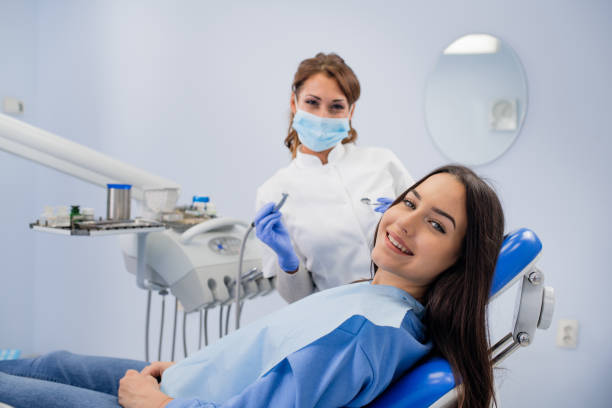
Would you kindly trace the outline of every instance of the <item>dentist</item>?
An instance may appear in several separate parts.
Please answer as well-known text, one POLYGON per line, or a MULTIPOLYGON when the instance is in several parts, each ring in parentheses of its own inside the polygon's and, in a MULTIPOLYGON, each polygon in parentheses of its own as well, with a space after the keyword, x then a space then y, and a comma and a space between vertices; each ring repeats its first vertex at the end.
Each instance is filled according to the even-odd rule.
POLYGON ((263 256, 264 277, 276 276, 276 287, 283 298, 290 303, 315 292, 370 277, 370 240, 380 217, 395 197, 412 185, 413 179, 394 153, 384 148, 356 146, 357 132, 352 126, 351 121, 360 92, 360 83, 352 70, 339 55, 320 53, 301 62, 294 77, 290 101, 291 115, 289 128, 285 143, 292 155, 292 163, 278 171, 257 189, 255 226, 258 238, 266 244, 263 256), (289 197, 281 212, 272 210, 283 192, 289 193, 289 197))

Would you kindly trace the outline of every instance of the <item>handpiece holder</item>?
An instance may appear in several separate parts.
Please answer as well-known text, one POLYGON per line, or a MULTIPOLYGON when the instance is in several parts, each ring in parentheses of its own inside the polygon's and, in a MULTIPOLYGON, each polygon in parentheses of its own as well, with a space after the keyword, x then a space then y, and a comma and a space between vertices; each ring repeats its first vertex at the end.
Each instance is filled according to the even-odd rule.
POLYGON ((493 366, 497 366, 520 346, 526 346, 532 343, 535 336, 536 329, 548 329, 552 321, 555 301, 553 288, 544 286, 544 273, 535 266, 541 255, 542 246, 540 241, 533 231, 523 228, 509 235, 502 247, 495 274, 490 300, 491 301, 517 283, 520 284, 515 305, 512 331, 491 347, 491 354, 493 366))
POLYGON ((233 226, 237 225, 245 228, 249 228, 249 224, 241 220, 233 218, 216 218, 218 219, 208 220, 192 227, 185 231, 181 236, 180 240, 182 244, 189 244, 194 237, 203 233, 214 230, 233 226))

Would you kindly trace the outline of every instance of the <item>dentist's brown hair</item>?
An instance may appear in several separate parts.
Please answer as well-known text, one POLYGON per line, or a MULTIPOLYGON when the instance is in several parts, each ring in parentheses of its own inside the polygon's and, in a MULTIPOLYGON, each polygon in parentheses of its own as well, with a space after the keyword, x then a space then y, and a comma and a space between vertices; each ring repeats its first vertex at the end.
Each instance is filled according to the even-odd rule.
MULTIPOLYGON (((340 56, 334 53, 319 53, 314 57, 303 60, 299 65, 292 84, 292 92, 298 95, 301 87, 307 79, 316 74, 323 73, 329 77, 335 79, 347 99, 349 106, 352 106, 358 99, 360 95, 360 85, 356 75, 340 56)), ((283 144, 291 151, 292 158, 296 157, 297 149, 300 143, 297 133, 292 127, 294 114, 291 112, 289 124, 288 133, 283 144)), ((342 140, 343 144, 355 141, 357 138, 357 131, 351 126, 348 136, 342 140)))

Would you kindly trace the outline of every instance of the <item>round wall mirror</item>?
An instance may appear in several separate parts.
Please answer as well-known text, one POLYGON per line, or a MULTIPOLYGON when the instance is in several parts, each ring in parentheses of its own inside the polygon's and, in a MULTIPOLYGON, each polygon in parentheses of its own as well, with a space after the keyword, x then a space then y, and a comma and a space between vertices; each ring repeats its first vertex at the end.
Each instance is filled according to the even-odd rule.
POLYGON ((497 37, 487 34, 470 34, 459 38, 445 48, 427 82, 425 94, 425 113, 427 128, 435 144, 445 156, 453 161, 469 165, 478 165, 492 161, 504 153, 510 146, 518 135, 525 117, 527 105, 527 87, 525 74, 518 57, 510 47, 497 37))

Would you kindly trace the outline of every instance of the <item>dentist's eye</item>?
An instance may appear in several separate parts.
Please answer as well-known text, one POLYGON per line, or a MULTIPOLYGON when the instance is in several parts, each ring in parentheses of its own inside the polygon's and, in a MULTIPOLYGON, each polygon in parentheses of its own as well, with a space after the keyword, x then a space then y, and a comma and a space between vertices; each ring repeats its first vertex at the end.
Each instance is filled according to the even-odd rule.
POLYGON ((403 202, 406 206, 412 209, 415 209, 416 207, 416 206, 412 201, 408 199, 404 199, 403 202))
POLYGON ((345 109, 344 105, 339 104, 335 104, 331 106, 331 110, 338 111, 343 111, 345 109))
POLYGON ((442 233, 445 233, 445 230, 441 224, 435 221, 430 221, 430 225, 431 224, 433 228, 442 233))
POLYGON ((306 100, 305 103, 313 106, 317 106, 318 105, 318 101, 313 99, 308 99, 310 100, 306 100))

